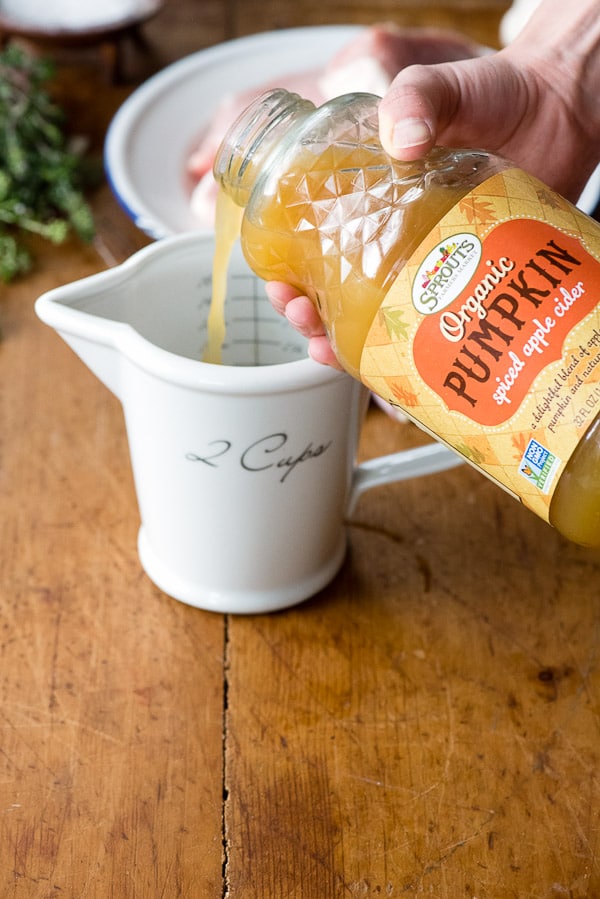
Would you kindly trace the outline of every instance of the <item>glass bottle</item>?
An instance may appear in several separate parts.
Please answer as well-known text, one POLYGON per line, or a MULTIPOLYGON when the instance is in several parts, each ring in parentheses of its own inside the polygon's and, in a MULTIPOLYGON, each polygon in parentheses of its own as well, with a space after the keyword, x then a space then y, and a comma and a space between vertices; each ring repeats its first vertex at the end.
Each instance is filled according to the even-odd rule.
POLYGON ((350 93, 318 107, 294 94, 278 89, 255 100, 228 131, 215 160, 214 173, 222 191, 244 210, 241 229, 242 249, 251 268, 264 279, 289 282, 314 301, 340 363, 349 372, 467 460, 576 543, 600 546, 600 346, 600 319, 595 298, 600 295, 600 226, 551 190, 506 161, 479 150, 434 149, 425 159, 407 163, 394 160, 381 147, 378 134, 378 96, 350 93))

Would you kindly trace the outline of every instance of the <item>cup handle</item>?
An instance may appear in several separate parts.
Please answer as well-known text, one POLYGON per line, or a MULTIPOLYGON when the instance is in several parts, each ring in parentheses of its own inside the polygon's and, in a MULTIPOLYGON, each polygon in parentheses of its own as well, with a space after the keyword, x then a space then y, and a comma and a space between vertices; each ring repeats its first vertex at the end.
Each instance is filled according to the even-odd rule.
POLYGON ((373 487, 406 479, 439 472, 463 464, 464 460, 458 453, 437 442, 433 442, 422 446, 375 458, 362 463, 355 468, 348 506, 348 515, 352 514, 357 501, 364 491, 373 487))

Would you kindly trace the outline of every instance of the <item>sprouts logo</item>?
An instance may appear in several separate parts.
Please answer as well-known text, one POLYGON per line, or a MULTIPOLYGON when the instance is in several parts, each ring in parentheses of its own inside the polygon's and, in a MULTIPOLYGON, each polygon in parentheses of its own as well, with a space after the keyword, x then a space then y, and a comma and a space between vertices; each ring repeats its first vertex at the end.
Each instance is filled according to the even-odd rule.
POLYGON ((436 245, 425 258, 417 271, 412 287, 412 295, 413 305, 420 314, 427 315, 439 312, 451 304, 464 289, 474 274, 481 260, 482 254, 482 244, 477 236, 469 233, 459 233, 452 236, 445 241, 436 245))

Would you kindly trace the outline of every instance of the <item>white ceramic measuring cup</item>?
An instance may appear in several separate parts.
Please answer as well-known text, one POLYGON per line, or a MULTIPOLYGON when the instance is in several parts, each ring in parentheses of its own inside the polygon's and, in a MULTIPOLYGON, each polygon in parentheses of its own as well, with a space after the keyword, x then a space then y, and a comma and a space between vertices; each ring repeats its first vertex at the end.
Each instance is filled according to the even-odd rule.
POLYGON ((121 266, 46 293, 35 304, 39 317, 58 331, 95 374, 117 395, 123 406, 141 519, 138 546, 142 566, 153 582, 171 596, 189 604, 224 613, 257 613, 283 608, 308 598, 326 585, 342 565, 346 546, 344 521, 360 494, 371 486, 442 470, 460 464, 459 456, 436 443, 355 465, 355 457, 367 393, 354 379, 309 360, 304 339, 270 308, 262 283, 250 273, 238 247, 230 265, 227 306, 227 334, 222 365, 201 363, 211 291, 212 238, 193 233, 162 240, 139 252, 121 266))

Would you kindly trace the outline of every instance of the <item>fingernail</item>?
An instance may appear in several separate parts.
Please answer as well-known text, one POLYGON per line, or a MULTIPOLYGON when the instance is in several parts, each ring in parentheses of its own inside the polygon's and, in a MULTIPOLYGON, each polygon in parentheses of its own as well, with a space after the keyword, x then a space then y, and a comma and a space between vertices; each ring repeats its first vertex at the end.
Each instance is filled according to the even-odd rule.
POLYGON ((426 143, 431 140, 431 131, 427 123, 423 119, 415 118, 409 118, 400 121, 394 127, 392 133, 392 141, 394 148, 399 150, 406 149, 426 143))

